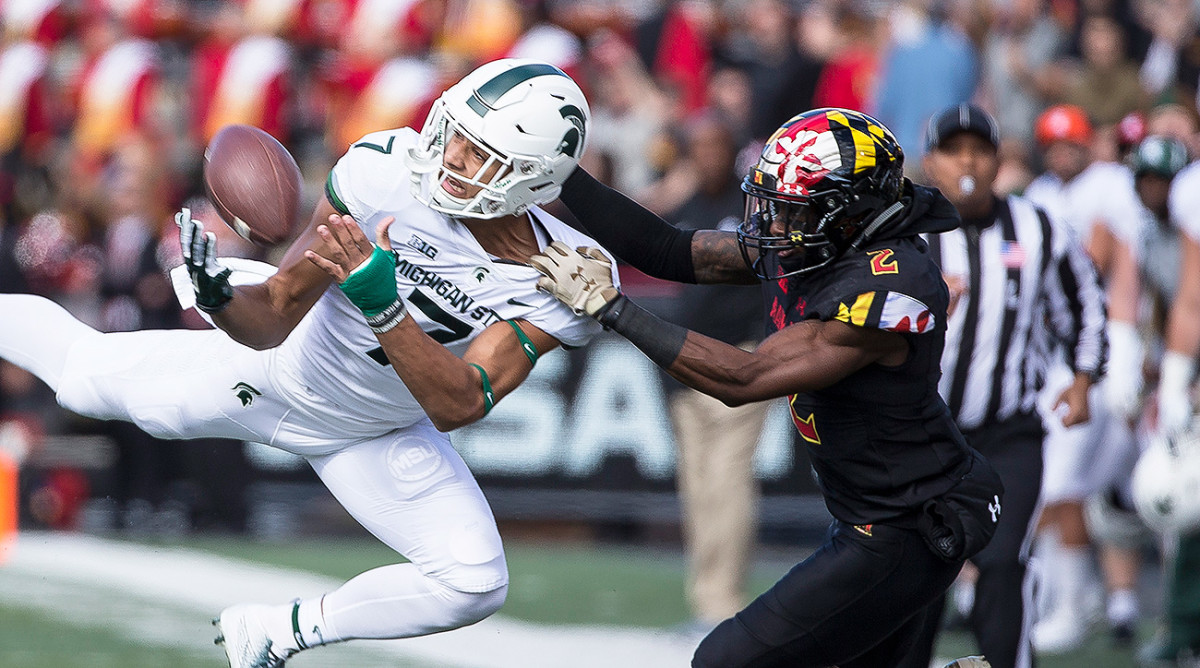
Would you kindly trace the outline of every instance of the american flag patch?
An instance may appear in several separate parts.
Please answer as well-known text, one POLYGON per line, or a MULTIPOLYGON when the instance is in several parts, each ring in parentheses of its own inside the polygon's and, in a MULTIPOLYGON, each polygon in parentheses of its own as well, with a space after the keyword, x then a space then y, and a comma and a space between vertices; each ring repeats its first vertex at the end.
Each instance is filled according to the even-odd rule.
POLYGON ((1000 256, 1003 266, 1008 269, 1013 269, 1022 267, 1026 260, 1026 253, 1019 243, 1012 241, 1003 241, 1000 250, 1000 256))

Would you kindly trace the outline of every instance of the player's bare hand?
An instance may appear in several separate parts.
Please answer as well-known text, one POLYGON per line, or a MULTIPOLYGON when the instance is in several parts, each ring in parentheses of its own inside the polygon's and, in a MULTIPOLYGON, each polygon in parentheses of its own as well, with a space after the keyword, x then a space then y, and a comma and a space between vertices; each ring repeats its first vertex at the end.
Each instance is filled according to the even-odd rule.
POLYGON ((947 316, 953 314, 958 303, 961 298, 966 291, 966 281, 962 276, 950 274, 944 274, 943 279, 948 288, 949 294, 949 300, 947 310, 947 316))
POLYGON ((1088 395, 1092 382, 1085 374, 1077 374, 1074 382, 1059 395, 1054 406, 1055 413, 1059 415, 1064 427, 1070 427, 1087 422, 1090 418, 1090 411, 1088 395))
MULTIPOLYGON (((318 226, 317 233, 324 243, 323 249, 305 251, 305 256, 308 260, 331 276, 338 284, 342 283, 352 274, 366 266, 374 255, 375 245, 367 237, 351 215, 330 215, 328 224, 318 226)), ((386 251, 391 251, 390 241, 387 237, 387 230, 394 221, 393 217, 388 217, 377 226, 377 238, 380 242, 379 247, 386 251)))

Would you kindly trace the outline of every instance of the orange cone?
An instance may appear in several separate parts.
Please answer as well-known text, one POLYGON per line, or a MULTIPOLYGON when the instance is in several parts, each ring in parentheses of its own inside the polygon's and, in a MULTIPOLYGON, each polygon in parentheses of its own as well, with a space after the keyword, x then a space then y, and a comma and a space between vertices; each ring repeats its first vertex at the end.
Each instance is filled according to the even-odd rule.
POLYGON ((4 564, 10 556, 16 541, 18 520, 18 468, 16 463, 4 449, 0 448, 0 565, 4 564))

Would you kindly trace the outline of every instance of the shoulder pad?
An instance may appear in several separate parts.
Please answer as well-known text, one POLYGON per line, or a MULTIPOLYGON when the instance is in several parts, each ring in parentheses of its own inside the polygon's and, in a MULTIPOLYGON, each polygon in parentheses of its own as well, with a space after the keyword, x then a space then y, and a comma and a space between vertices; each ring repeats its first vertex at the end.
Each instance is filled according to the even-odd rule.
POLYGON ((335 209, 360 219, 367 219, 373 212, 386 209, 399 210, 411 200, 410 188, 411 178, 405 159, 408 149, 416 139, 415 132, 410 127, 368 134, 353 144, 332 169, 326 182, 326 196, 335 209))
POLYGON ((842 321, 852 325, 905 333, 925 333, 935 329, 940 306, 944 306, 946 298, 939 272, 927 253, 920 252, 911 241, 893 240, 868 250, 853 254, 835 266, 830 279, 813 296, 812 302, 817 302, 823 319, 842 321))
POLYGON ((899 292, 874 291, 859 294, 850 299, 839 302, 836 314, 833 319, 858 326, 902 333, 925 333, 933 330, 936 325, 936 319, 930 308, 919 300, 899 292))

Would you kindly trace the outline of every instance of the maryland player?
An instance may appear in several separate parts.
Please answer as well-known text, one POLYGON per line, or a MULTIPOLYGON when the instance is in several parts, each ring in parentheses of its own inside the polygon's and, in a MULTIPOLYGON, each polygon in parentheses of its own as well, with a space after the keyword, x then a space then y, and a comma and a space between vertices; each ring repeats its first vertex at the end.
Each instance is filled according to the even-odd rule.
POLYGON ((47 300, 28 295, 0 295, 0 356, 32 371, 54 388, 64 407, 95 418, 128 420, 163 438, 225 437, 265 443, 304 456, 349 514, 409 561, 368 570, 332 592, 282 605, 233 605, 218 620, 231 668, 277 668, 301 649, 356 638, 399 638, 429 634, 475 623, 500 608, 509 581, 500 536, 486 499, 444 432, 475 421, 524 380, 539 356, 561 344, 584 345, 601 327, 534 289, 538 273, 524 262, 553 239, 576 245, 594 243, 537 207, 553 198, 585 148, 588 105, 576 84, 556 67, 535 61, 507 60, 484 64, 442 95, 419 134, 407 128, 368 135, 352 146, 334 168, 310 226, 287 251, 277 273, 259 284, 234 286, 233 262, 216 258, 215 237, 185 211, 176 218, 197 304, 221 329, 99 334, 47 300))
POLYGON ((737 232, 678 230, 578 169, 567 181, 561 198, 593 234, 639 270, 658 277, 687 282, 764 282, 770 336, 754 351, 745 351, 661 321, 635 305, 608 282, 609 262, 595 249, 571 249, 558 243, 531 260, 545 276, 538 285, 627 338, 677 379, 733 405, 787 395, 834 522, 824 545, 733 618, 723 622, 697 647, 692 666, 731 668, 742 666, 896 666, 914 643, 929 605, 945 592, 965 560, 987 544, 1000 514, 1001 483, 984 459, 966 445, 937 389, 949 293, 919 233, 945 231, 959 224, 954 208, 935 190, 914 185, 902 176, 903 154, 891 133, 868 115, 826 107, 790 119, 769 141, 742 186, 747 195, 744 219, 737 232))

